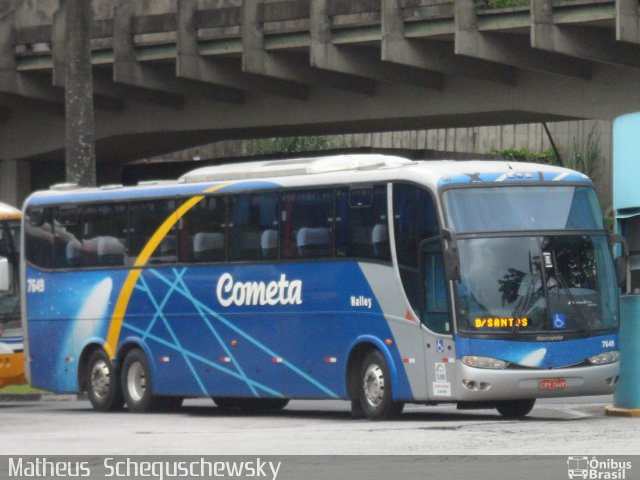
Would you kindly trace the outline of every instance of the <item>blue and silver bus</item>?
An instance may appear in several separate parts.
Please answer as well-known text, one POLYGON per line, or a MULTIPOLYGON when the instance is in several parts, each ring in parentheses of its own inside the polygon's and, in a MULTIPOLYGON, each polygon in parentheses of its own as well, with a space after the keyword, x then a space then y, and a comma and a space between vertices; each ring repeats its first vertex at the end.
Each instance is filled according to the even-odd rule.
POLYGON ((32 385, 55 392, 85 391, 96 410, 123 408, 137 412, 177 407, 187 397, 210 396, 220 408, 280 409, 291 399, 351 399, 352 414, 380 420, 400 413, 405 403, 455 403, 461 408, 496 408, 504 417, 524 417, 540 397, 611 394, 618 379, 618 288, 609 240, 592 182, 581 173, 553 166, 499 162, 419 162, 383 155, 340 155, 313 159, 277 160, 199 168, 172 182, 159 182, 132 187, 74 188, 65 186, 34 194, 25 202, 23 268, 27 372, 32 385))

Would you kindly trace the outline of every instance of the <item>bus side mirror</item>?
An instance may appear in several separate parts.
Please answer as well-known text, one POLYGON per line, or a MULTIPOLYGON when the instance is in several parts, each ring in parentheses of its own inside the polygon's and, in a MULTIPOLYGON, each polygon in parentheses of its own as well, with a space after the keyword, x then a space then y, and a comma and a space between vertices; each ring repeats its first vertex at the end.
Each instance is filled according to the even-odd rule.
POLYGON ((10 267, 8 259, 4 257, 0 257, 0 292, 10 291, 11 287, 11 277, 12 279, 10 267))
POLYGON ((442 230, 442 237, 446 242, 446 246, 443 255, 444 259, 445 273, 446 279, 450 281, 455 281, 460 279, 460 264, 456 237, 455 233, 451 230, 444 228, 442 230))
POLYGON ((626 290, 627 284, 628 260, 626 256, 620 256, 615 259, 614 263, 615 267, 615 271, 617 282, 617 286, 623 290, 626 290))
POLYGON ((628 260, 629 256, 629 249, 626 240, 622 235, 614 234, 609 234, 608 240, 610 245, 614 245, 618 243, 622 244, 622 255, 615 258, 614 262, 617 286, 627 293, 630 293, 631 279, 629 264, 628 260))
POLYGON ((458 252, 456 248, 450 244, 445 250, 444 255, 445 276, 447 280, 451 281, 455 281, 460 279, 460 265, 458 252))

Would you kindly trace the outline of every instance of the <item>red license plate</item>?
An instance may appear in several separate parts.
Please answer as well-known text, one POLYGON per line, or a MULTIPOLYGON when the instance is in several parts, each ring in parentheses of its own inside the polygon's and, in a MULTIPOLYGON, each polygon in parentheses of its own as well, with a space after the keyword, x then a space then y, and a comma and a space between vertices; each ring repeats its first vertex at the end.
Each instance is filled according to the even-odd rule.
POLYGON ((553 378, 549 379, 541 379, 539 383, 539 388, 542 390, 555 390, 564 389, 566 386, 566 380, 563 378, 553 378))

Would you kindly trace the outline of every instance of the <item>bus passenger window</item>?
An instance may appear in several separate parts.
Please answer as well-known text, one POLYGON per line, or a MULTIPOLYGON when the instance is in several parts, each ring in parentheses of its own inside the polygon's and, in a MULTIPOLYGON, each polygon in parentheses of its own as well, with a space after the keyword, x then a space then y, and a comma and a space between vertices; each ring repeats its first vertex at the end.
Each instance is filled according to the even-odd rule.
POLYGON ((81 237, 80 210, 75 206, 70 208, 56 208, 54 212, 54 266, 57 268, 69 268, 78 266, 80 257, 81 247, 81 237))
POLYGON ((281 246, 281 258, 308 258, 329 257, 333 255, 333 229, 334 193, 333 189, 318 189, 293 192, 286 192, 282 194, 282 207, 281 214, 282 224, 281 235, 282 239, 281 246))
POLYGON ((278 240, 268 232, 278 231, 278 194, 274 192, 264 192, 252 194, 242 194, 231 197, 229 209, 229 260, 257 260, 273 258, 273 242, 278 240))
MULTIPOLYGON (((159 227, 170 217, 175 214, 176 206, 176 199, 169 199, 167 200, 159 200, 140 202, 132 202, 129 207, 130 243, 131 256, 138 257, 159 227)), ((160 243, 155 249, 149 259, 149 264, 169 264, 177 262, 177 244, 175 234, 175 226, 162 238, 160 243)))
POLYGON ((28 262, 38 267, 47 268, 52 268, 53 240, 53 212, 52 208, 30 208, 26 210, 25 231, 26 257, 28 262))
POLYGON ((372 187, 339 188, 336 194, 336 253, 337 257, 356 258, 368 258, 389 261, 390 255, 387 222, 387 204, 386 185, 377 185, 372 187))
POLYGON ((127 204, 95 204, 82 207, 82 238, 80 252, 79 266, 86 267, 113 266, 125 266, 127 262, 127 204))
POLYGON ((210 262, 220 262, 225 260, 226 250, 227 196, 211 196, 204 199, 197 204, 185 214, 180 223, 181 227, 178 236, 179 262, 185 262, 203 263, 210 262))

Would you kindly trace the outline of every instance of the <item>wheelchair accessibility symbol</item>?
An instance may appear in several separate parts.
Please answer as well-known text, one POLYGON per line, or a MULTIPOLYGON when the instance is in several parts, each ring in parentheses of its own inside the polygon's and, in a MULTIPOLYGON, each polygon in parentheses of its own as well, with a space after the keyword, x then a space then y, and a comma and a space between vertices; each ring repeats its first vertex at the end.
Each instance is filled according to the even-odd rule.
POLYGON ((563 313, 554 313, 552 316, 552 321, 553 329, 565 329, 566 327, 566 315, 563 313))
POLYGON ((443 353, 444 351, 444 343, 443 339, 437 339, 436 342, 436 352, 439 353, 443 353))

